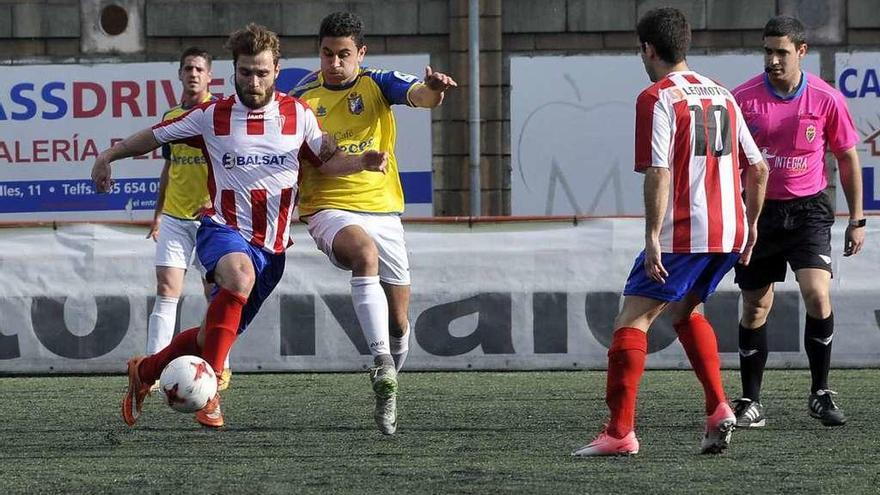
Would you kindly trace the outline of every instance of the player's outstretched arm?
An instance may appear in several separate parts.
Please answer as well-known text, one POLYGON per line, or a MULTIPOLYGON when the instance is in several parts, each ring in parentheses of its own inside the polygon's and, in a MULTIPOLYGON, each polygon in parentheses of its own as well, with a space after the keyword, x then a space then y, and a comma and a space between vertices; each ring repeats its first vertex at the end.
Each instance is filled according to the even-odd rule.
POLYGON ((102 151, 96 159, 92 169, 91 176, 96 185, 99 192, 105 192, 109 191, 113 184, 111 177, 111 171, 110 164, 117 160, 144 154, 157 148, 161 145, 156 139, 151 128, 147 128, 136 133, 117 143, 109 149, 102 151))
MULTIPOLYGON (((837 159, 841 184, 848 206, 850 220, 860 220, 865 218, 862 201, 862 175, 858 153, 854 147, 835 154, 837 159)), ((844 256, 850 256, 858 253, 864 244, 865 234, 865 229, 861 227, 855 227, 849 224, 845 232, 844 256)))
POLYGON ((409 96, 411 102, 415 107, 432 108, 440 105, 444 99, 445 91, 452 87, 457 87, 456 81, 449 75, 439 72, 434 72, 430 66, 426 66, 424 84, 413 89, 409 96))
POLYGON ((745 197, 747 225, 749 229, 747 243, 740 257, 739 264, 748 265, 752 252, 757 240, 757 224, 764 202, 769 171, 767 163, 763 160, 759 162, 749 166, 746 172, 745 197))

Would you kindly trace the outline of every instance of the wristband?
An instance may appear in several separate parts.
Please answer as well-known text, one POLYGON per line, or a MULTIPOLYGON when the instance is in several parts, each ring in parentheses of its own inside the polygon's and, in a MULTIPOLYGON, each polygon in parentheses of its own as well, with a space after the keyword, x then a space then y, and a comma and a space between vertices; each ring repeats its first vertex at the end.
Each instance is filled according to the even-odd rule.
POLYGON ((861 228, 866 226, 866 218, 862 218, 857 220, 851 219, 849 221, 849 226, 855 228, 861 228))

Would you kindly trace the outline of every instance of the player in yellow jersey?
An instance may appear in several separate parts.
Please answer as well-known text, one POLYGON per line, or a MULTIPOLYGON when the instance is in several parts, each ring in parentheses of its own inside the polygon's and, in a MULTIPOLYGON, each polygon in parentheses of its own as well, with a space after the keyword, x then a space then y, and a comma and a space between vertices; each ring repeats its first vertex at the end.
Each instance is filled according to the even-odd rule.
POLYGON ((306 166, 301 169, 299 212, 316 244, 336 266, 352 272, 351 293, 356 314, 375 362, 370 374, 376 398, 375 419, 381 432, 390 435, 396 431, 397 372, 402 367, 408 351, 409 328, 408 311, 410 292, 409 266, 400 216, 404 208, 404 199, 394 151, 396 133, 391 104, 404 104, 414 107, 433 108, 442 103, 446 89, 458 85, 451 77, 427 67, 424 82, 414 76, 397 72, 361 68, 366 49, 362 20, 352 12, 336 12, 323 19, 319 33, 321 69, 302 80, 292 93, 310 105, 324 130, 336 138, 339 149, 349 153, 377 150, 388 153, 387 174, 358 173, 343 177, 325 177, 314 167, 306 166))
MULTIPOLYGON (((155 263, 157 283, 157 297, 149 319, 146 354, 151 355, 166 347, 172 339, 176 320, 178 302, 182 292, 185 274, 188 267, 194 265, 202 272, 194 253, 196 234, 199 224, 196 212, 210 202, 207 187, 207 163, 201 149, 182 144, 163 145, 162 151, 165 162, 160 179, 160 187, 152 225, 147 236, 157 242, 155 263)), ((181 116, 194 106, 213 100, 207 88, 212 78, 211 66, 212 58, 208 52, 196 47, 190 47, 183 52, 180 58, 178 76, 183 86, 181 104, 167 111, 163 117, 164 122, 181 116)), ((220 390, 227 389, 231 376, 228 360, 220 381, 220 390)), ((203 279, 205 294, 209 293, 210 285, 203 279)))

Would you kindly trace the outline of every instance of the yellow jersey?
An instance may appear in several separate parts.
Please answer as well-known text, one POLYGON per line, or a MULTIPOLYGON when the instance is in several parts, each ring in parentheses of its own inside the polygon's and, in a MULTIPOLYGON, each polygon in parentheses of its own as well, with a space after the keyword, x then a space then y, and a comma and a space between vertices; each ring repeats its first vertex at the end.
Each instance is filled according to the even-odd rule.
MULTIPOLYGON (((170 165, 162 213, 181 219, 195 219, 195 212, 203 205, 209 202, 209 195, 207 187, 207 162, 201 150, 181 143, 169 143, 162 146, 162 155, 166 160, 170 160, 170 165)), ((179 105, 167 111, 163 116, 162 122, 178 118, 192 108, 179 105)), ((208 93, 203 102, 211 101, 214 97, 208 93)))
POLYGON ((298 204, 300 215, 305 217, 323 209, 337 209, 362 212, 385 213, 402 213, 404 209, 404 197, 395 154, 396 125, 391 105, 402 104, 413 106, 409 98, 410 91, 420 83, 417 77, 399 72, 362 68, 354 81, 342 87, 325 86, 320 70, 305 77, 292 92, 312 108, 323 130, 335 138, 339 149, 349 154, 360 154, 367 150, 376 150, 388 153, 387 170, 385 174, 366 171, 339 177, 325 176, 312 165, 301 166, 298 204))

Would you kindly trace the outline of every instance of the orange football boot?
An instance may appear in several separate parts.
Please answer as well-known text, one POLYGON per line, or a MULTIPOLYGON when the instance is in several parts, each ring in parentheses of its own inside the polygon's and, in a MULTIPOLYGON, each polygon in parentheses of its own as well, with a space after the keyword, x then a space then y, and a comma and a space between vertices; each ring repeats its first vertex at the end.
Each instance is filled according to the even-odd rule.
POLYGON ((195 417, 198 422, 204 426, 215 428, 219 428, 224 426, 224 420, 221 409, 219 392, 201 409, 195 413, 195 417))
POLYGON ((139 417, 142 409, 145 397, 150 394, 152 383, 143 383, 140 377, 138 368, 145 356, 135 356, 128 361, 127 366, 127 371, 129 383, 124 397, 122 403, 121 411, 124 422, 129 426, 133 426, 139 417))

